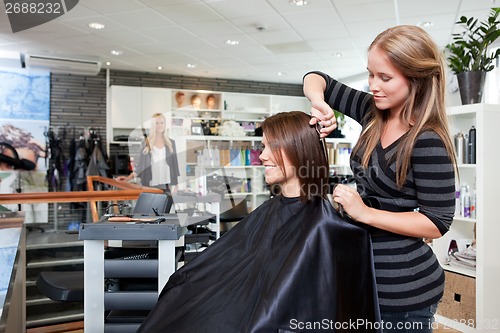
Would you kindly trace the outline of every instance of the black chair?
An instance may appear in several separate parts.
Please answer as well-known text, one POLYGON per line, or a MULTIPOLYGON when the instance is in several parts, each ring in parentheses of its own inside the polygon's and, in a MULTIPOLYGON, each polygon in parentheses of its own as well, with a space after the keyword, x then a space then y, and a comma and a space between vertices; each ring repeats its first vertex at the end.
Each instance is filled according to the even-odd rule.
MULTIPOLYGON (((40 292, 49 298, 56 301, 70 302, 71 301, 83 302, 84 298, 84 271, 45 271, 40 273, 37 278, 36 285, 40 292)), ((141 193, 133 210, 132 214, 154 215, 156 211, 161 214, 170 212, 173 202, 172 196, 167 194, 149 193, 141 193)), ((129 250, 125 256, 132 256, 129 250)), ((117 257, 116 252, 112 256, 117 257)))
POLYGON ((237 203, 233 198, 222 200, 220 207, 220 216, 221 230, 222 232, 230 230, 231 228, 248 215, 248 208, 246 198, 237 203))

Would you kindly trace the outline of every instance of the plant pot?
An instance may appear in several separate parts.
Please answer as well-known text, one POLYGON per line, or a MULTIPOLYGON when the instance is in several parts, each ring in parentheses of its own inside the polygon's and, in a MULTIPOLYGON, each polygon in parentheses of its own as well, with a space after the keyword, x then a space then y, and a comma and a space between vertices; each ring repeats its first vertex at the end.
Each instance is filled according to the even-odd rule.
POLYGON ((463 105, 468 104, 481 103, 483 94, 486 75, 486 71, 471 71, 467 72, 457 73, 457 78, 460 94, 461 100, 463 105))

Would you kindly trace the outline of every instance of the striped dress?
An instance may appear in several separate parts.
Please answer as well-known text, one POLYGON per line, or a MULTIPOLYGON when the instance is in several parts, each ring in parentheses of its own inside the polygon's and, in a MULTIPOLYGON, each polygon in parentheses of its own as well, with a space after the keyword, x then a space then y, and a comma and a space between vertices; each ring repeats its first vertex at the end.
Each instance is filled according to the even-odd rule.
MULTIPOLYGON (((383 149, 380 143, 374 149, 367 170, 361 166, 361 155, 351 156, 350 164, 356 181, 358 191, 365 202, 384 210, 398 212, 418 210, 432 221, 443 234, 447 232, 452 222, 455 208, 455 176, 453 166, 440 137, 434 131, 425 131, 418 136, 412 153, 410 169, 405 184, 399 189, 396 184, 396 160, 393 155, 404 135, 389 146, 383 149)), ((376 278, 381 312, 409 311, 418 310, 437 302, 442 296, 444 288, 444 273, 431 249, 422 239, 399 235, 373 228, 372 236, 376 278)), ((354 119, 363 125, 362 119, 371 109, 373 102, 372 95, 349 87, 320 72, 312 72, 322 76, 326 80, 325 100, 332 108, 354 119)))

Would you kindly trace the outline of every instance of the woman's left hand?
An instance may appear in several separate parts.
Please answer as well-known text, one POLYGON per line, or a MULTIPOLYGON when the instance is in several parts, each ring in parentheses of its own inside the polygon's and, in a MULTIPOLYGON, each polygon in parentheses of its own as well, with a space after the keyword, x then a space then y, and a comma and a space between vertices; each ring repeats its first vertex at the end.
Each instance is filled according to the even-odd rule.
POLYGON ((342 206, 345 213, 349 215, 354 220, 362 223, 366 220, 366 216, 369 212, 369 208, 370 207, 366 206, 358 192, 353 188, 347 185, 342 184, 338 184, 335 188, 333 192, 333 200, 342 206))

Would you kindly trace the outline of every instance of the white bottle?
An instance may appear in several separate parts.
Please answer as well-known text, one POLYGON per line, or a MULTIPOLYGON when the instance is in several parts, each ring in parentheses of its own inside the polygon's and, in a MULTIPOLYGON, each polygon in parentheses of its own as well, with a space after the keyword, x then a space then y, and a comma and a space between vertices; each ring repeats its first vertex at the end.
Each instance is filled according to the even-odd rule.
POLYGON ((206 145, 203 150, 203 166, 210 166, 210 150, 209 150, 206 145))
POLYGON ((217 146, 213 149, 213 162, 214 166, 219 166, 221 165, 220 160, 220 152, 217 146))
POLYGON ((470 202, 470 218, 475 219, 476 217, 476 192, 477 191, 473 190, 471 195, 470 202))

